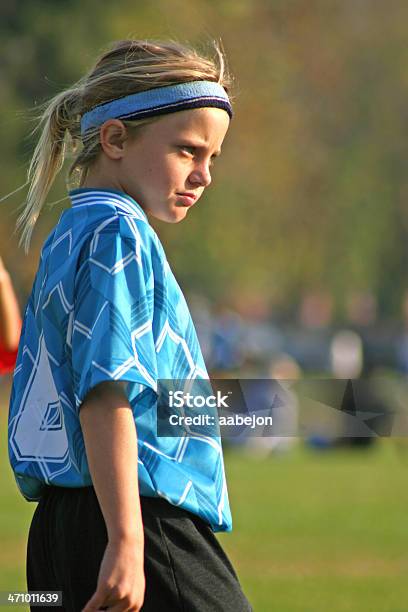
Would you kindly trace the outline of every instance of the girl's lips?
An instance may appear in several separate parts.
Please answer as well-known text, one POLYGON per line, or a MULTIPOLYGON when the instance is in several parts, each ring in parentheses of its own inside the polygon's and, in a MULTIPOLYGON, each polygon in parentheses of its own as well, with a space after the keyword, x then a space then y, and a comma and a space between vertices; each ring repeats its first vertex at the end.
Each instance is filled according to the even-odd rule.
POLYGON ((197 199, 197 198, 198 197, 193 194, 177 194, 177 201, 181 203, 183 206, 187 206, 188 207, 193 205, 197 199))

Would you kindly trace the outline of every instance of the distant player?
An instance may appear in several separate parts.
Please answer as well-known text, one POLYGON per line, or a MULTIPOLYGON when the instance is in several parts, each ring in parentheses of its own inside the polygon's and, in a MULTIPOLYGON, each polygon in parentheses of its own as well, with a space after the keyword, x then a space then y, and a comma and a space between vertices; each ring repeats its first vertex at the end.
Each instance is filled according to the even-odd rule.
POLYGON ((19 306, 14 291, 11 279, 0 256, 0 375, 13 371, 16 359, 18 345, 21 329, 21 320, 19 306))

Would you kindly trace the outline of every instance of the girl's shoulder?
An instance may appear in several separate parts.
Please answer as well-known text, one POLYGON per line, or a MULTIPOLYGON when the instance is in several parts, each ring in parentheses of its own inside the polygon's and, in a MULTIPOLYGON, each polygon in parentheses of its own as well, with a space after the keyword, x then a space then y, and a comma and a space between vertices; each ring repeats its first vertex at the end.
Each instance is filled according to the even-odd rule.
POLYGON ((139 204, 126 194, 112 190, 77 189, 69 191, 72 205, 71 211, 72 215, 69 221, 77 237, 98 240, 100 235, 115 235, 117 238, 143 245, 148 250, 156 247, 160 241, 154 229, 149 223, 147 216, 139 204))
POLYGON ((148 223, 147 219, 125 212, 107 207, 99 206, 86 215, 85 220, 73 219, 71 224, 73 232, 73 245, 77 253, 79 267, 85 260, 102 261, 106 264, 134 259, 145 267, 150 268, 157 259, 163 263, 166 259, 163 247, 157 234, 152 226, 148 223))

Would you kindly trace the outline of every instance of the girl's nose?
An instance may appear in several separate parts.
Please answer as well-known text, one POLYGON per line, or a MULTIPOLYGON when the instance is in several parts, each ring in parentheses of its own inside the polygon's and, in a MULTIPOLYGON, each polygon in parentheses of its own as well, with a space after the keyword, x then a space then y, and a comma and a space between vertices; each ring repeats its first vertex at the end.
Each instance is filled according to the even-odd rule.
POLYGON ((209 168, 208 164, 202 164, 194 169, 190 175, 190 182, 197 185, 207 187, 210 185, 212 179, 211 178, 210 168, 209 168))

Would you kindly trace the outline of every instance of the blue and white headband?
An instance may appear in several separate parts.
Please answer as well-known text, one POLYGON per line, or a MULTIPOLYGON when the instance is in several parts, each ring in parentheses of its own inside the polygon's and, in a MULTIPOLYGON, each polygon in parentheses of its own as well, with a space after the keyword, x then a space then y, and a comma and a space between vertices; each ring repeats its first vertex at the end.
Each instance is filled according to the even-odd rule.
POLYGON ((156 88, 126 96, 97 106, 84 114, 81 119, 81 135, 83 136, 90 130, 100 126, 108 119, 141 119, 157 115, 165 114, 188 109, 207 107, 214 107, 224 109, 232 118, 232 107, 225 89, 218 83, 210 81, 194 81, 165 87, 156 88))

